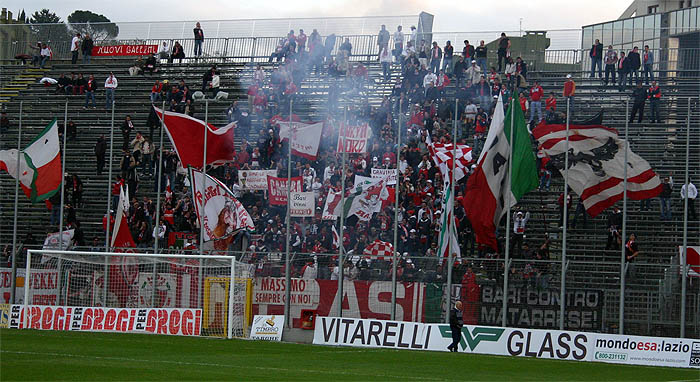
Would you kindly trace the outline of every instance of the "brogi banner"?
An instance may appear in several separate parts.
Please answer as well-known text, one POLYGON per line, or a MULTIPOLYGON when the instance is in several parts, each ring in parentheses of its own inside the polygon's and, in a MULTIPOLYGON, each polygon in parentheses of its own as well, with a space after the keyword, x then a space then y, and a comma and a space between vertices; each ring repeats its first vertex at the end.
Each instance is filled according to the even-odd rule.
POLYGON ((92 56, 139 56, 153 54, 158 54, 158 45, 150 45, 142 44, 140 45, 116 45, 98 46, 94 46, 91 53, 92 56))
MULTIPOLYGON (((286 205, 287 201, 287 185, 288 179, 268 176, 267 181, 268 181, 269 201, 270 205, 286 205)), ((302 191, 302 184, 303 180, 302 177, 295 177, 290 179, 292 180, 291 192, 293 193, 302 191)))

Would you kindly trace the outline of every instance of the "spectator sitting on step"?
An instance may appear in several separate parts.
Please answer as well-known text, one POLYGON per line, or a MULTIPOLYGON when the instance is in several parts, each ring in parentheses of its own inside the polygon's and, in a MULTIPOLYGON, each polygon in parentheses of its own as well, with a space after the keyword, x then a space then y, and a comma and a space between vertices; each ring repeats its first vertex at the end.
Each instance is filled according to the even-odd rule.
POLYGON ((35 66, 39 65, 41 62, 42 57, 41 56, 42 44, 39 40, 36 45, 29 45, 29 48, 32 49, 32 55, 31 53, 32 59, 32 65, 35 66))
POLYGON ((67 125, 66 132, 67 136, 65 137, 70 141, 72 141, 76 139, 77 135, 77 127, 74 121, 73 120, 69 120, 67 125))
POLYGON ((52 51, 50 47, 45 43, 44 43, 40 52, 40 57, 41 55, 40 62, 40 68, 44 68, 46 61, 50 60, 52 57, 52 51))
POLYGON ((155 55, 152 52, 145 62, 144 68, 144 72, 148 72, 149 74, 153 74, 153 73, 158 71, 157 68, 157 63, 155 55))
POLYGON ((159 59, 164 60, 169 60, 170 54, 170 49, 167 41, 163 41, 158 53, 158 55, 159 59))
POLYGON ((177 40, 174 44, 171 57, 170 58, 169 62, 173 63, 175 58, 176 59, 180 60, 177 62, 182 63, 182 59, 186 58, 185 57, 184 49, 178 41, 177 40))
POLYGON ((133 66, 131 66, 128 70, 130 75, 133 76, 139 75, 144 73, 144 70, 145 64, 142 58, 143 57, 138 57, 133 66))
POLYGON ((161 93, 163 90, 163 84, 161 84, 159 80, 156 80, 153 86, 152 87, 150 97, 151 102, 154 103, 161 100, 161 93))
POLYGON ((64 73, 61 73, 61 74, 56 85, 55 95, 56 94, 68 94, 68 90, 72 87, 70 79, 66 77, 64 73))
POLYGON ((75 95, 83 95, 85 91, 86 81, 82 73, 79 73, 77 78, 73 79, 72 82, 72 94, 75 95))

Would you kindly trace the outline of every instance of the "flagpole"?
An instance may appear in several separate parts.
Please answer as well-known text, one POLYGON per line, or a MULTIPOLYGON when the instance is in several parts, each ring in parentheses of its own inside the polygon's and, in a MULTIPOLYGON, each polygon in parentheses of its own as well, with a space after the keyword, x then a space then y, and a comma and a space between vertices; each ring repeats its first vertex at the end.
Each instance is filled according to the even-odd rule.
MULTIPOLYGON (((60 191, 61 193, 60 204, 59 235, 59 250, 63 250, 63 229, 64 215, 65 183, 65 169, 66 147, 67 117, 68 99, 65 102, 64 116, 62 152, 62 159, 61 176, 61 186, 60 191)), ((60 299, 60 292, 58 295, 60 299)), ((59 284, 59 290, 60 288, 60 282, 59 284)), ((60 265, 59 270, 60 272, 60 265)))
POLYGON ((285 273, 285 278, 286 282, 285 287, 285 298, 284 309, 287 329, 292 327, 292 321, 290 315, 291 281, 291 263, 290 259, 291 221, 290 215, 291 189, 291 168, 292 132, 292 121, 293 101, 290 97, 289 106, 289 117, 288 140, 287 173, 287 194, 286 217, 286 234, 285 238, 286 242, 285 273))
POLYGON ((157 184, 157 196, 156 215, 155 224, 157 228, 156 232, 156 236, 154 239, 154 253, 158 254, 159 246, 159 237, 161 204, 162 184, 163 143, 164 133, 164 120, 165 106, 165 102, 163 99, 160 119, 161 125, 160 133, 159 152, 159 157, 157 172, 158 177, 157 184))
MULTIPOLYGON (((627 265, 625 257, 626 257, 626 248, 625 244, 626 236, 627 210, 627 178, 628 156, 628 147, 629 143, 628 138, 629 124, 629 120, 625 117, 625 140, 624 163, 625 164, 623 172, 623 219, 622 223, 621 248, 620 292, 619 311, 619 334, 624 334, 624 324, 625 280, 627 265)), ((629 116, 629 100, 626 100, 626 111, 625 116, 629 116)))
MULTIPOLYGON (((450 218, 450 214, 454 213, 454 202, 453 205, 452 211, 448 211, 446 207, 447 207, 449 200, 445 200, 443 204, 443 214, 447 214, 447 219, 444 220, 447 225, 446 229, 447 235, 447 242, 448 254, 447 261, 448 263, 446 300, 447 300, 446 312, 445 317, 446 323, 449 323, 449 319, 452 299, 452 292, 451 287, 452 281, 453 262, 452 255, 453 251, 452 244, 452 235, 457 234, 452 232, 452 218, 450 218)), ((455 168, 456 156, 457 134, 458 108, 459 101, 456 97, 455 102, 455 111, 453 127, 453 133, 452 138, 453 142, 452 157, 452 162, 450 178, 450 196, 454 201, 455 179, 455 168)))
MULTIPOLYGON (((207 147, 208 125, 208 109, 209 99, 205 99, 205 114, 203 154, 203 164, 202 168, 203 178, 202 189, 206 194, 206 186, 207 178, 206 169, 207 147)), ((199 251, 199 255, 203 255, 204 231, 204 218, 205 214, 203 212, 200 216, 200 234, 199 251)))
POLYGON ((393 246, 394 246, 392 266, 392 284, 391 307, 391 320, 395 320, 396 310, 397 275, 398 242, 398 216, 400 188, 400 172, 399 168, 400 160, 401 136, 401 129, 402 115, 400 111, 402 107, 402 99, 399 99, 398 132, 397 138, 396 161, 396 177, 395 192, 394 199, 395 197, 394 214, 394 239, 393 246))
POLYGON ((111 191, 111 187, 113 164, 114 128, 114 115, 115 103, 113 99, 112 104, 111 113, 110 136, 110 154, 108 163, 108 167, 107 206, 105 242, 105 251, 109 251, 110 246, 110 242, 111 214, 111 202, 112 198, 111 191))
POLYGON ((19 126, 17 146, 17 164, 15 182, 14 214, 13 231, 12 257, 11 260, 11 284, 10 299, 11 303, 15 303, 16 273, 17 265, 16 261, 17 253, 17 234, 18 212, 19 183, 20 177, 20 167, 21 163, 20 159, 22 154, 21 145, 22 121, 23 101, 20 101, 19 114, 19 126))
POLYGON ((512 96, 510 108, 511 116, 511 124, 509 138, 508 176, 508 182, 505 201, 507 208, 506 220, 505 253, 504 274, 502 304, 502 326, 507 326, 507 307, 508 285, 510 258, 509 252, 510 250, 510 233, 511 213, 510 199, 512 191, 512 184, 513 148, 514 144, 513 140, 514 134, 514 110, 515 100, 512 96))
POLYGON ((347 105, 344 111, 344 123, 342 127, 343 135, 341 159, 341 217, 340 221, 338 245, 339 245, 339 253, 338 262, 339 266, 338 285, 338 317, 342 317, 342 303, 344 294, 343 291, 343 274, 344 232, 345 208, 345 190, 346 172, 345 167, 347 146, 346 139, 346 135, 348 126, 347 115, 347 105))
POLYGON ((565 315, 565 286, 567 265, 566 260, 567 231, 568 225, 568 186, 569 140, 570 118, 570 101, 567 97, 566 130, 565 150, 564 181, 563 208, 562 241, 561 268, 560 297, 560 316, 559 329, 564 331, 565 315))
POLYGON ((685 181, 684 185, 686 192, 684 203, 683 237, 683 248, 681 256, 681 269, 682 273, 681 290, 680 337, 684 339, 685 335, 686 310, 687 280, 688 267, 687 260, 687 249, 688 227, 689 188, 690 181, 689 178, 689 156, 690 134, 690 115, 691 111, 690 107, 691 99, 689 96, 688 100, 687 111, 686 142, 685 165, 685 181))

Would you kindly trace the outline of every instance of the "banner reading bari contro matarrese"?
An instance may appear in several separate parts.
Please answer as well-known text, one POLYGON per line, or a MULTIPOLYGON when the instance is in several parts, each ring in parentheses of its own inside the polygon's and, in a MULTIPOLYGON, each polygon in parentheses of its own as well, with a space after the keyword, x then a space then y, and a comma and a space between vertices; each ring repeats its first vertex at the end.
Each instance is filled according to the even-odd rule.
MULTIPOLYGON (((691 367, 700 368, 700 341, 682 338, 667 338, 550 330, 529 329, 466 325, 462 329, 459 351, 467 353, 597 362, 675 367, 691 367)), ((451 330, 448 324, 434 324, 366 319, 329 317, 318 317, 315 326, 313 344, 416 350, 448 351, 447 347, 452 341, 451 330)))

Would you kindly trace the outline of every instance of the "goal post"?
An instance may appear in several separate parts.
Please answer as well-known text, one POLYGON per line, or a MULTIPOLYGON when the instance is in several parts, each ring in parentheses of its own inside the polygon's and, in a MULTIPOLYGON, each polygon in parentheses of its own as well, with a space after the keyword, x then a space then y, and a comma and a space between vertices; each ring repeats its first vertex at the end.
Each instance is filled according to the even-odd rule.
POLYGON ((67 330, 152 333, 158 334, 208 336, 228 338, 244 338, 248 336, 252 311, 252 266, 238 261, 234 256, 217 256, 178 254, 156 254, 125 252, 99 252, 44 250, 29 250, 23 277, 24 297, 12 310, 14 320, 10 327, 50 330, 67 330))

